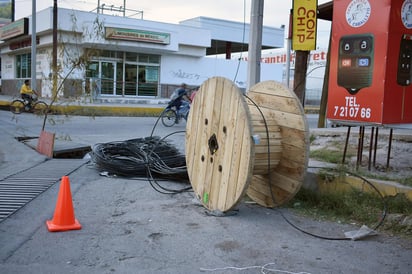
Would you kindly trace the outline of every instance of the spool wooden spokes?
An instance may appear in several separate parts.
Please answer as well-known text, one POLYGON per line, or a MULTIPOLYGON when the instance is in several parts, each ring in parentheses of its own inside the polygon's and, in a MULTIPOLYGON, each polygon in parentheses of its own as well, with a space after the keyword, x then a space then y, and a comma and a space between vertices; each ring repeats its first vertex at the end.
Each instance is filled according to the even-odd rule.
POLYGON ((193 188, 198 198, 207 209, 225 212, 233 208, 243 197, 246 193, 255 201, 262 206, 271 207, 279 205, 292 198, 299 189, 306 169, 308 148, 307 126, 303 111, 299 101, 293 93, 274 81, 260 83, 251 88, 246 97, 240 91, 230 80, 220 77, 215 77, 209 79, 202 84, 192 105, 187 124, 186 133, 186 159, 189 177, 193 188))

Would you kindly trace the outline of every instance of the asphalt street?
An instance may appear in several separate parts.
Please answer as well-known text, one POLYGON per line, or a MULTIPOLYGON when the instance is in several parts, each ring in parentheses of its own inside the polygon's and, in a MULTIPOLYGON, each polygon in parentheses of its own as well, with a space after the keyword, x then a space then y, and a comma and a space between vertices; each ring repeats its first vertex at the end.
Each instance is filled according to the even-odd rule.
MULTIPOLYGON (((59 181, 53 185, 15 213, 0 223, 0 273, 7 273, 400 273, 410 273, 412 268, 412 241, 380 234, 357 241, 347 240, 327 240, 307 235, 296 229, 286 222, 284 216, 307 231, 323 236, 341 238, 344 232, 360 229, 356 226, 325 222, 320 222, 297 216, 286 209, 271 210, 243 200, 234 212, 222 217, 210 216, 203 207, 198 204, 192 192, 176 194, 162 194, 155 190, 146 178, 136 179, 103 176, 93 164, 87 163, 69 174, 74 209, 76 217, 82 225, 82 229, 63 232, 49 232, 45 223, 53 217, 59 190, 59 181)), ((145 117, 107 117, 51 116, 45 129, 56 133, 56 139, 90 145, 150 136, 157 118, 145 117)), ((36 165, 46 177, 52 170, 41 170, 42 163, 47 159, 14 137, 38 136, 43 120, 30 114, 14 115, 7 111, 0 111, 0 180, 36 165)), ((154 135, 163 137, 173 132, 186 130, 183 123, 167 129, 160 124, 155 127, 154 135)), ((170 135, 170 140, 180 148, 184 149, 184 133, 170 135)), ((178 189, 188 186, 180 182, 158 182, 164 187, 178 189)))

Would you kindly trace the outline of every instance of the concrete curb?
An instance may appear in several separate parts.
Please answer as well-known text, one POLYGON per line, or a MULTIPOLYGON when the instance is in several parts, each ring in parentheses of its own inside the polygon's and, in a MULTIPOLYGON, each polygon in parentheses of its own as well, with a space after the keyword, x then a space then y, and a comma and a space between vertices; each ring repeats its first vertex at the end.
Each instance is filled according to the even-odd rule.
MULTIPOLYGON (((318 180, 318 184, 317 184, 319 191, 323 193, 340 191, 344 192, 354 188, 358 190, 365 191, 372 194, 376 194, 376 192, 373 188, 369 187, 365 181, 358 177, 350 175, 347 175, 343 178, 336 178, 330 182, 323 181, 317 176, 318 180)), ((399 194, 404 194, 406 198, 412 202, 412 188, 395 182, 366 178, 365 179, 375 187, 381 193, 383 197, 388 197, 395 196, 399 194)))
MULTIPOLYGON (((162 101, 152 102, 149 100, 142 100, 148 103, 121 103, 123 102, 111 103, 103 102, 100 104, 84 102, 73 102, 69 103, 59 102, 55 103, 51 108, 54 113, 61 114, 81 115, 110 116, 159 116, 167 105, 167 99, 162 101)), ((11 101, 15 99, 15 97, 2 95, 0 99, 0 108, 5 109, 9 107, 11 101)), ((311 112, 319 109, 315 107, 305 107, 305 112, 311 112)), ((46 100, 47 103, 50 103, 46 100)))
MULTIPOLYGON (((74 102, 69 104, 60 103, 52 105, 51 109, 53 113, 60 114, 80 115, 101 116, 141 116, 145 117, 150 116, 159 116, 166 106, 161 104, 155 105, 129 104, 121 104, 123 105, 115 104, 104 104, 100 105, 96 104, 83 104, 74 102)), ((4 109, 8 108, 12 99, 9 101, 3 100, 5 99, 0 99, 0 107, 4 109)))
POLYGON ((8 101, 0 100, 0 106, 5 107, 10 105, 10 101, 8 101))
POLYGON ((106 105, 100 106, 92 105, 94 106, 82 105, 68 105, 64 106, 52 106, 51 110, 55 113, 60 114, 82 115, 103 116, 158 116, 163 112, 164 107, 154 107, 132 106, 110 106, 106 105))

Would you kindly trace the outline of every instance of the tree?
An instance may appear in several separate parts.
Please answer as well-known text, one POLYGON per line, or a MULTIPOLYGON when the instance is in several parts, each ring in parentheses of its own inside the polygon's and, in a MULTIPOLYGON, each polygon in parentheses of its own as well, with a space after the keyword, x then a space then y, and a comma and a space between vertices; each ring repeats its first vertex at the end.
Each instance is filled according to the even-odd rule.
MULTIPOLYGON (((49 59, 51 71, 48 75, 43 75, 43 80, 51 86, 51 101, 45 114, 42 127, 42 130, 44 130, 48 118, 48 114, 64 90, 65 84, 69 81, 69 77, 76 73, 82 75, 83 80, 87 65, 94 56, 98 56, 99 52, 96 47, 92 47, 89 49, 85 49, 81 46, 83 39, 87 37, 95 40, 104 35, 104 27, 98 15, 94 20, 91 28, 84 26, 78 27, 77 20, 75 13, 71 13, 72 28, 71 33, 63 35, 59 33, 58 45, 52 48, 58 52, 46 56, 52 56, 54 54, 58 55, 57 62, 49 59)), ((82 80, 78 81, 72 81, 72 88, 82 90, 82 80)))

